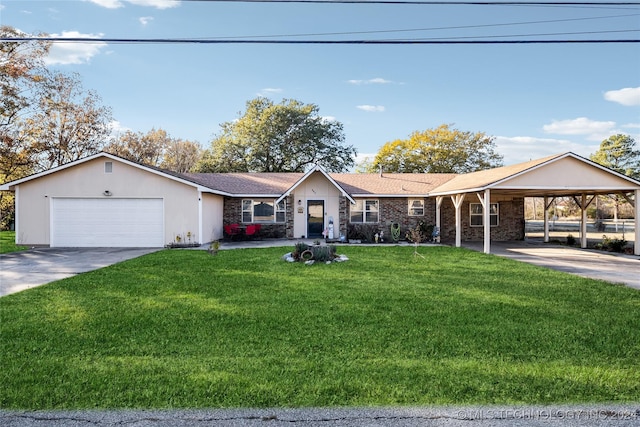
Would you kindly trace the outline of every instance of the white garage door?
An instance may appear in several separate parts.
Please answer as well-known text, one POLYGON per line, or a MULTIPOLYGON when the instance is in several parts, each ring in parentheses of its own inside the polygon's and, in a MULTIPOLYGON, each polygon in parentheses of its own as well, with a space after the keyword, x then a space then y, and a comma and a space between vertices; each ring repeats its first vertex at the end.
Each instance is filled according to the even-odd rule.
POLYGON ((51 247, 162 247, 164 243, 163 199, 156 199, 68 198, 52 198, 51 247))

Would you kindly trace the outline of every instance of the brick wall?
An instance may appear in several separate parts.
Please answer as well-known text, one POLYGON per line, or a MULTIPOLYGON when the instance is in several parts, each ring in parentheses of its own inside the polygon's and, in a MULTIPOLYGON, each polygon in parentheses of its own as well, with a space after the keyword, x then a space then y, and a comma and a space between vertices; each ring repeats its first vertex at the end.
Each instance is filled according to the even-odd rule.
MULTIPOLYGON (((391 223, 400 223, 402 239, 408 230, 416 227, 421 221, 428 225, 435 225, 435 198, 425 198, 425 216, 409 216, 408 211, 408 201, 404 198, 379 198, 380 209, 378 227, 389 236, 391 223)), ((492 197, 492 203, 499 203, 499 225, 491 228, 491 239, 497 241, 524 240, 524 198, 492 197)), ((293 237, 293 227, 294 209, 292 197, 288 196, 287 201, 287 221, 283 224, 262 224, 261 234, 266 237, 293 237)), ((448 243, 455 241, 455 209, 449 197, 445 197, 441 207, 441 228, 440 232, 441 240, 448 243)), ((462 241, 483 241, 483 227, 470 227, 469 203, 477 203, 477 198, 474 194, 470 194, 465 197, 461 211, 462 226, 463 230, 462 241)), ((242 223, 242 212, 241 199, 225 197, 224 202, 224 224, 242 223)), ((349 222, 350 204, 346 197, 341 197, 338 230, 338 235, 347 235, 347 227, 349 222)))
MULTIPOLYGON (((492 197, 491 203, 499 203, 498 227, 491 227, 491 239, 497 241, 524 240, 524 198, 496 197, 492 197)), ((478 203, 479 201, 475 194, 468 194, 465 199, 461 208, 462 238, 463 241, 482 241, 484 237, 484 227, 470 227, 470 203, 478 203)), ((449 243, 455 241, 455 209, 450 197, 445 197, 441 207, 441 241, 449 243)))

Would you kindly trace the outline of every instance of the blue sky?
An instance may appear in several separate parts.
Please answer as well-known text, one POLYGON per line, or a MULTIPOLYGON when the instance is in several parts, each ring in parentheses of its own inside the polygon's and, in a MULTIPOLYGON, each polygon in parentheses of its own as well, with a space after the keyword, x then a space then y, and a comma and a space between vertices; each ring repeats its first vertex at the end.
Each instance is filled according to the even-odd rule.
POLYGON ((216 38, 348 40, 359 39, 462 39, 467 36, 477 40, 586 39, 640 39, 640 4, 629 6, 504 6, 262 3, 149 0, 0 0, 0 22, 30 34, 43 33, 60 37, 95 37, 96 43, 56 43, 47 60, 50 67, 80 74, 85 89, 95 90, 113 111, 116 129, 146 132, 153 128, 164 128, 172 137, 197 141, 206 148, 222 122, 234 120, 252 97, 265 96, 277 102, 290 98, 319 105, 321 115, 344 123, 346 142, 358 148, 359 157, 373 156, 384 143, 445 123, 464 131, 483 132, 493 137, 507 165, 569 150, 586 157, 596 150, 602 140, 616 133, 630 134, 640 146, 640 43, 620 44, 358 45, 264 44, 121 44, 99 42, 99 38, 216 38))

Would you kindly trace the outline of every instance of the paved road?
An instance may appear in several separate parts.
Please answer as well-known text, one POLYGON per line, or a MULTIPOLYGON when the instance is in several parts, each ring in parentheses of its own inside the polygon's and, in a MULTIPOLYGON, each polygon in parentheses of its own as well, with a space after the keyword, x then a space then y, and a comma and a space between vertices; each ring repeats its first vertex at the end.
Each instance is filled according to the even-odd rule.
POLYGON ((185 410, 90 411, 38 412, 0 411, 0 424, 4 427, 40 427, 44 426, 67 427, 103 426, 162 427, 258 427, 424 427, 435 426, 462 427, 525 426, 530 427, 545 426, 628 427, 640 425, 640 404, 626 405, 598 404, 590 406, 550 406, 436 407, 398 408, 328 408, 185 410))
POLYGON ((93 270, 159 250, 154 248, 41 248, 0 255, 0 297, 6 295, 72 276, 76 274, 93 270))

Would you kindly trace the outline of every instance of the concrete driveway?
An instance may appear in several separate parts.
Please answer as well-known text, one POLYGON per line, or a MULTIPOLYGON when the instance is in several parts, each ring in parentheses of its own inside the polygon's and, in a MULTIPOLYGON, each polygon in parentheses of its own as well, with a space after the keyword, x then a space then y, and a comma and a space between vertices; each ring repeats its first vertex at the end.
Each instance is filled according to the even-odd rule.
MULTIPOLYGON (((632 255, 625 255, 595 250, 577 248, 543 243, 537 240, 529 240, 520 242, 492 242, 491 247, 492 254, 510 258, 520 261, 584 277, 622 284, 640 290, 640 256, 632 255)), ((482 243, 472 242, 474 243, 465 242, 462 246, 482 252, 482 243)))
POLYGON ((85 272, 97 269, 123 261, 141 256, 159 250, 158 248, 42 248, 0 255, 0 297, 85 272))

